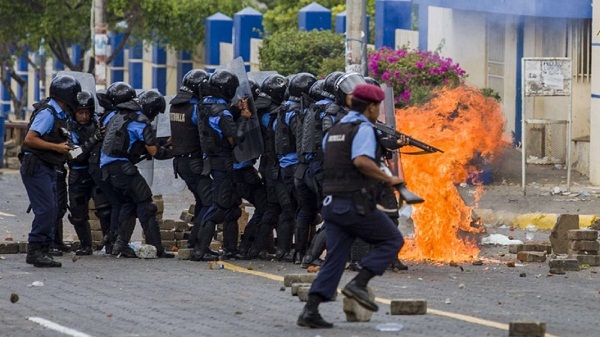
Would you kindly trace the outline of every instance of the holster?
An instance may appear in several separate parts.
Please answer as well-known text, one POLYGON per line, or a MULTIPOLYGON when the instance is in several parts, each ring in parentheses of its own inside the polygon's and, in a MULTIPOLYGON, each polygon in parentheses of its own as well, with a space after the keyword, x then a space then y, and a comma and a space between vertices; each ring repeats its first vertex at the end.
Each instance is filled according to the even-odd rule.
POLYGON ((31 154, 27 155, 26 154, 23 158, 25 174, 30 175, 32 175, 35 170, 35 167, 37 163, 38 159, 35 155, 31 154))
POLYGON ((355 205, 356 210, 359 215, 365 216, 371 213, 375 209, 376 203, 373 197, 366 188, 362 188, 361 190, 357 192, 352 195, 352 199, 355 205))

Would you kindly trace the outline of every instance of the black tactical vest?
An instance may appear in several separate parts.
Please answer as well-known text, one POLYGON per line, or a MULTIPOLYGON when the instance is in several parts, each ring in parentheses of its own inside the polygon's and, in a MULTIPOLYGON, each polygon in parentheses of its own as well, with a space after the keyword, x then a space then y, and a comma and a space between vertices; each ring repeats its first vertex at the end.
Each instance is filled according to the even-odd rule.
POLYGON ((334 102, 329 105, 325 111, 325 116, 323 120, 323 132, 327 132, 332 126, 340 122, 341 119, 347 114, 347 110, 334 102))
MULTIPOLYGON (((377 181, 367 177, 360 172, 353 163, 352 156, 352 143, 362 121, 357 121, 349 123, 337 123, 330 129, 327 138, 323 167, 323 195, 329 195, 348 196, 365 188, 372 192, 374 197, 378 185, 377 181)), ((376 151, 376 163, 379 167, 382 151, 379 145, 376 151)))
POLYGON ((126 158, 132 161, 137 161, 144 150, 144 144, 140 142, 136 142, 129 150, 130 137, 127 128, 130 123, 134 121, 149 123, 148 118, 143 114, 138 114, 134 111, 125 109, 117 112, 107 125, 104 139, 102 147, 102 151, 113 158, 126 158))
MULTIPOLYGON (((56 110, 52 106, 48 104, 49 99, 47 99, 34 107, 35 109, 31 116, 27 131, 28 132, 35 118, 39 112, 46 109, 50 110, 54 119, 52 130, 39 138, 47 142, 58 144, 66 142, 68 139, 68 126, 67 119, 63 119, 59 117, 56 110)), ((21 151, 30 153, 34 155, 39 159, 50 165, 63 165, 66 161, 67 157, 66 155, 55 151, 35 149, 23 143, 21 151)))
POLYGON ((207 106, 205 104, 201 109, 201 110, 198 122, 198 129, 200 136, 200 141, 203 153, 214 156, 215 155, 230 153, 234 149, 225 137, 220 137, 217 131, 210 126, 209 117, 213 117, 217 116, 224 117, 223 111, 227 110, 227 106, 218 103, 214 103, 207 106))
POLYGON ((196 108, 198 106, 188 102, 179 104, 171 105, 170 112, 169 112, 173 153, 175 156, 182 155, 187 155, 196 152, 201 154, 201 143, 198 129, 198 125, 192 124, 192 120, 193 114, 197 113, 196 108))
POLYGON ((264 152, 260 159, 260 163, 259 170, 264 178, 276 180, 279 176, 280 170, 279 162, 275 150, 275 131, 273 130, 273 126, 278 114, 278 110, 282 107, 272 104, 265 113, 269 113, 269 120, 267 126, 263 126, 261 122, 261 127, 264 145, 264 152))
POLYGON ((305 161, 308 162, 306 155, 311 154, 315 155, 314 159, 320 159, 322 156, 322 146, 323 134, 321 113, 324 112, 331 103, 321 103, 319 104, 315 103, 308 109, 304 115, 301 129, 302 131, 302 135, 301 140, 298 145, 298 154, 301 162, 305 161))
POLYGON ((277 119, 277 124, 275 130, 275 151, 277 155, 285 155, 289 153, 296 152, 296 136, 294 131, 285 121, 287 113, 293 111, 297 114, 301 114, 300 106, 300 102, 292 102, 287 109, 282 109, 278 112, 277 119))

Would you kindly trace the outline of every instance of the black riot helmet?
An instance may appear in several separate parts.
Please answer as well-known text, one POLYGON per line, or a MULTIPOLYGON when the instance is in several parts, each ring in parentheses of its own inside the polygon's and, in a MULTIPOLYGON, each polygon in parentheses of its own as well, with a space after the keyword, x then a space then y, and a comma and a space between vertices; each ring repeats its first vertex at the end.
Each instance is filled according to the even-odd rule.
POLYGON ((250 85, 251 93, 252 91, 253 100, 256 100, 258 97, 261 91, 259 86, 257 82, 251 79, 248 79, 248 81, 250 85))
POLYGON ((112 102, 114 107, 122 103, 125 103, 135 98, 136 98, 136 93, 134 89, 128 83, 124 82, 113 82, 107 89, 107 94, 109 98, 112 102))
POLYGON ((50 85, 50 97, 56 100, 60 101, 64 103, 68 106, 71 111, 75 111, 78 105, 77 96, 81 91, 81 87, 80 83, 77 79, 72 76, 68 75, 60 75, 55 77, 52 81, 50 85))
POLYGON ((199 69, 192 69, 183 76, 182 81, 182 86, 185 87, 191 91, 193 95, 197 98, 202 98, 202 83, 207 81, 210 75, 205 70, 199 69))
POLYGON ((142 108, 142 112, 152 121, 159 113, 164 113, 166 106, 166 102, 164 96, 154 89, 149 89, 141 92, 138 98, 139 103, 142 108))
POLYGON ((312 100, 318 101, 322 100, 326 98, 333 98, 333 95, 331 95, 324 91, 325 80, 317 80, 310 88, 308 94, 312 100))
POLYGON ((102 90, 98 90, 96 93, 96 97, 100 106, 106 111, 114 110, 114 107, 112 101, 109 97, 107 93, 107 90, 103 89, 102 90))
POLYGON ((333 72, 326 76, 324 90, 333 96, 334 96, 335 92, 335 83, 344 73, 340 71, 335 71, 337 72, 333 72))
POLYGON ((378 81, 371 77, 364 77, 365 82, 369 84, 376 85, 377 87, 381 87, 380 83, 378 81))
POLYGON ((315 76, 309 73, 303 72, 304 73, 299 73, 293 76, 290 81, 289 88, 289 94, 294 97, 301 98, 303 93, 308 94, 310 88, 317 80, 315 76))
POLYGON ((285 77, 281 75, 277 74, 273 74, 266 77, 261 86, 261 92, 269 96, 275 103, 280 104, 284 99, 285 94, 287 87, 287 81, 285 77))
POLYGON ((346 106, 346 96, 353 92, 355 87, 359 84, 365 84, 366 82, 362 76, 357 73, 346 73, 338 78, 338 79, 335 83, 335 102, 341 106, 346 106))
POLYGON ((225 69, 219 69, 211 74, 208 81, 208 85, 214 89, 216 89, 213 96, 217 96, 227 100, 231 100, 235 96, 236 90, 239 85, 239 79, 234 73, 229 70, 225 69))
POLYGON ((95 111, 95 101, 94 97, 90 92, 86 91, 82 91, 78 93, 77 98, 78 103, 77 107, 75 111, 80 110, 89 110, 90 114, 93 115, 95 111))

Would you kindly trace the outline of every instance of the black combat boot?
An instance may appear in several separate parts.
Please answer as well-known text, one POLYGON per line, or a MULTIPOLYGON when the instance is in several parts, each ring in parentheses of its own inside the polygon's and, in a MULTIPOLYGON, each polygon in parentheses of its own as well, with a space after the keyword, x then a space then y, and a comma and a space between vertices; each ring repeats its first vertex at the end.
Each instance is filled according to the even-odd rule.
POLYGON ((193 261, 216 261, 219 257, 216 255, 211 254, 210 244, 214 235, 215 229, 215 222, 209 221, 200 228, 198 232, 198 236, 196 240, 196 244, 190 258, 193 261))
POLYGON ((323 300, 321 296, 317 294, 309 294, 308 301, 299 317, 298 316, 297 325, 305 327, 314 328, 332 328, 333 324, 328 322, 323 319, 318 310, 318 306, 323 300))
POLYGON ((150 217, 148 223, 142 225, 147 243, 154 246, 157 251, 157 257, 162 258, 174 258, 174 254, 167 252, 162 245, 162 241, 160 233, 160 228, 158 223, 155 217, 150 217))
POLYGON ((48 267, 61 267, 62 265, 60 262, 54 261, 52 257, 47 254, 48 249, 49 245, 44 245, 37 243, 29 243, 28 248, 28 252, 26 258, 26 263, 34 265, 34 267, 41 267, 39 268, 48 267))
POLYGON ((320 229, 313 238, 310 246, 302 261, 301 266, 303 268, 307 268, 311 265, 321 265, 322 261, 319 258, 325 249, 326 235, 325 231, 322 229, 320 229))
POLYGON ((112 254, 113 246, 117 238, 117 234, 109 231, 104 235, 103 239, 103 243, 105 254, 111 255, 112 254))
POLYGON ((81 244, 81 247, 75 251, 75 254, 80 256, 85 255, 91 255, 93 254, 91 233, 90 229, 90 225, 88 221, 84 222, 86 223, 80 224, 74 224, 74 228, 79 239, 81 244))
POLYGON ((129 246, 129 241, 134 230, 135 226, 135 219, 136 218, 132 217, 120 223, 119 228, 117 232, 117 237, 114 243, 112 248, 111 255, 120 256, 127 258, 135 258, 137 257, 134 250, 129 246))
POLYGON ((366 309, 374 312, 378 311, 378 307, 376 303, 371 299, 366 288, 369 280, 375 276, 368 269, 362 268, 357 276, 348 283, 342 290, 342 294, 349 298, 356 300, 362 307, 366 309))

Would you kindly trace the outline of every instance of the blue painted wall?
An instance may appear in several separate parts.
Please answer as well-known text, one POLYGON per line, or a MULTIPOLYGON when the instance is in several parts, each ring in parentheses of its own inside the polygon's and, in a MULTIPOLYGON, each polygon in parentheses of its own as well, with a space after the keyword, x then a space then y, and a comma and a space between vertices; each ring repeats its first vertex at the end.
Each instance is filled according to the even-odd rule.
POLYGON ((591 0, 499 0, 414 0, 413 2, 420 5, 440 7, 489 13, 530 16, 570 18, 592 18, 592 11, 591 0))

